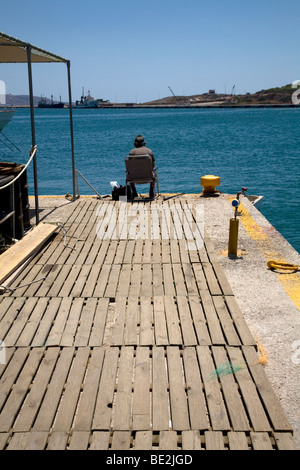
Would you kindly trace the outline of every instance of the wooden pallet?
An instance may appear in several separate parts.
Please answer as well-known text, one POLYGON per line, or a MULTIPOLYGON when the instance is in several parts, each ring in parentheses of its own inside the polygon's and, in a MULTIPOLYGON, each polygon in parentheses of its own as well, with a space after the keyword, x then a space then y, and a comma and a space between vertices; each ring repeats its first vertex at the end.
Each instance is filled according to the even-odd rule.
MULTIPOLYGON (((14 290, 0 297, 0 338, 5 343, 6 362, 0 365, 0 449, 153 449, 181 450, 196 449, 293 449, 292 429, 259 361, 255 341, 246 323, 208 237, 204 236, 203 247, 198 250, 188 250, 187 239, 100 239, 96 234, 99 212, 107 210, 107 203, 87 199, 74 202, 73 211, 69 208, 64 223, 67 230, 67 238, 61 231, 28 265, 10 287, 14 290)), ((161 234, 176 225, 163 225, 160 219, 154 229, 161 234)), ((191 228, 190 211, 185 214, 191 228)))

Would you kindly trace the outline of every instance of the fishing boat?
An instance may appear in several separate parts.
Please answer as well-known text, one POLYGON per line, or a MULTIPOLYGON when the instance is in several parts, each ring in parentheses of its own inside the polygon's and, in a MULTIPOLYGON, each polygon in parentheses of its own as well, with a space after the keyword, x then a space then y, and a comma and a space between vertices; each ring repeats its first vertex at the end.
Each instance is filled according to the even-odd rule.
POLYGON ((11 120, 15 112, 15 110, 13 109, 1 109, 0 112, 0 133, 4 128, 11 120))

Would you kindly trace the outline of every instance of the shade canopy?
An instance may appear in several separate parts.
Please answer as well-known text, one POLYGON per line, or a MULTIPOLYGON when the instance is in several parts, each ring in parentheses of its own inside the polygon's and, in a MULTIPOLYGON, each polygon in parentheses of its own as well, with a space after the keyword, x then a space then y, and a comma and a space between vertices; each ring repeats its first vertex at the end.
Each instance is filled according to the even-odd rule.
POLYGON ((53 54, 35 46, 8 35, 0 32, 0 63, 27 63, 27 50, 30 46, 31 54, 31 62, 36 63, 43 63, 56 62, 68 63, 69 60, 53 54))
MULTIPOLYGON (((76 200, 75 181, 76 175, 75 171, 74 148, 72 109, 71 82, 70 73, 70 60, 66 59, 37 47, 27 42, 22 41, 18 39, 1 32, 0 33, 0 63, 27 63, 28 71, 30 106, 31 122, 32 144, 32 148, 34 148, 36 144, 35 139, 35 125, 34 120, 33 97, 32 75, 31 64, 34 63, 64 63, 67 65, 68 79, 69 101, 70 124, 71 138, 72 166, 73 188, 73 200, 76 200)), ((33 159, 33 170, 34 176, 35 198, 36 223, 39 224, 39 212, 38 189, 36 152, 33 159)))

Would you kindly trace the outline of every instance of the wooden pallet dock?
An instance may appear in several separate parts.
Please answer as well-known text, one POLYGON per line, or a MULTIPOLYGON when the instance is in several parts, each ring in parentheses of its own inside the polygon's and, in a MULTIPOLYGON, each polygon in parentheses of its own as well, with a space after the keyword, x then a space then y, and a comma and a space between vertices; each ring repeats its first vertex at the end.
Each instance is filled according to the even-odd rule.
POLYGON ((79 200, 69 205, 61 221, 66 231, 60 230, 22 271, 6 293, 0 297, 0 338, 5 345, 5 364, 0 364, 0 449, 97 449, 108 450, 143 449, 190 450, 194 449, 283 450, 294 448, 291 426, 260 363, 255 342, 221 267, 209 238, 205 234, 203 247, 191 250, 189 244, 199 241, 194 208, 184 206, 184 200, 160 202, 142 202, 130 204, 131 229, 139 237, 124 237, 125 226, 121 224, 119 202, 90 199, 79 200), (152 210, 153 239, 142 234, 141 220, 145 222, 152 210), (118 226, 117 237, 113 228, 118 226))

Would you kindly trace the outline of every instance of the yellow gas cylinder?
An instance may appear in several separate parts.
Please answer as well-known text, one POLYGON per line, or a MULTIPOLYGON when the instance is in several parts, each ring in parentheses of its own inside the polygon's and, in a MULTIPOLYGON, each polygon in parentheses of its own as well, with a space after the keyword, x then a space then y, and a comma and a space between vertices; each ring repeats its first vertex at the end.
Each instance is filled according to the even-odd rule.
POLYGON ((220 177, 212 175, 206 175, 202 177, 201 177, 200 181, 201 185, 203 188, 203 193, 211 193, 216 191, 215 187, 219 185, 220 185, 220 177))

